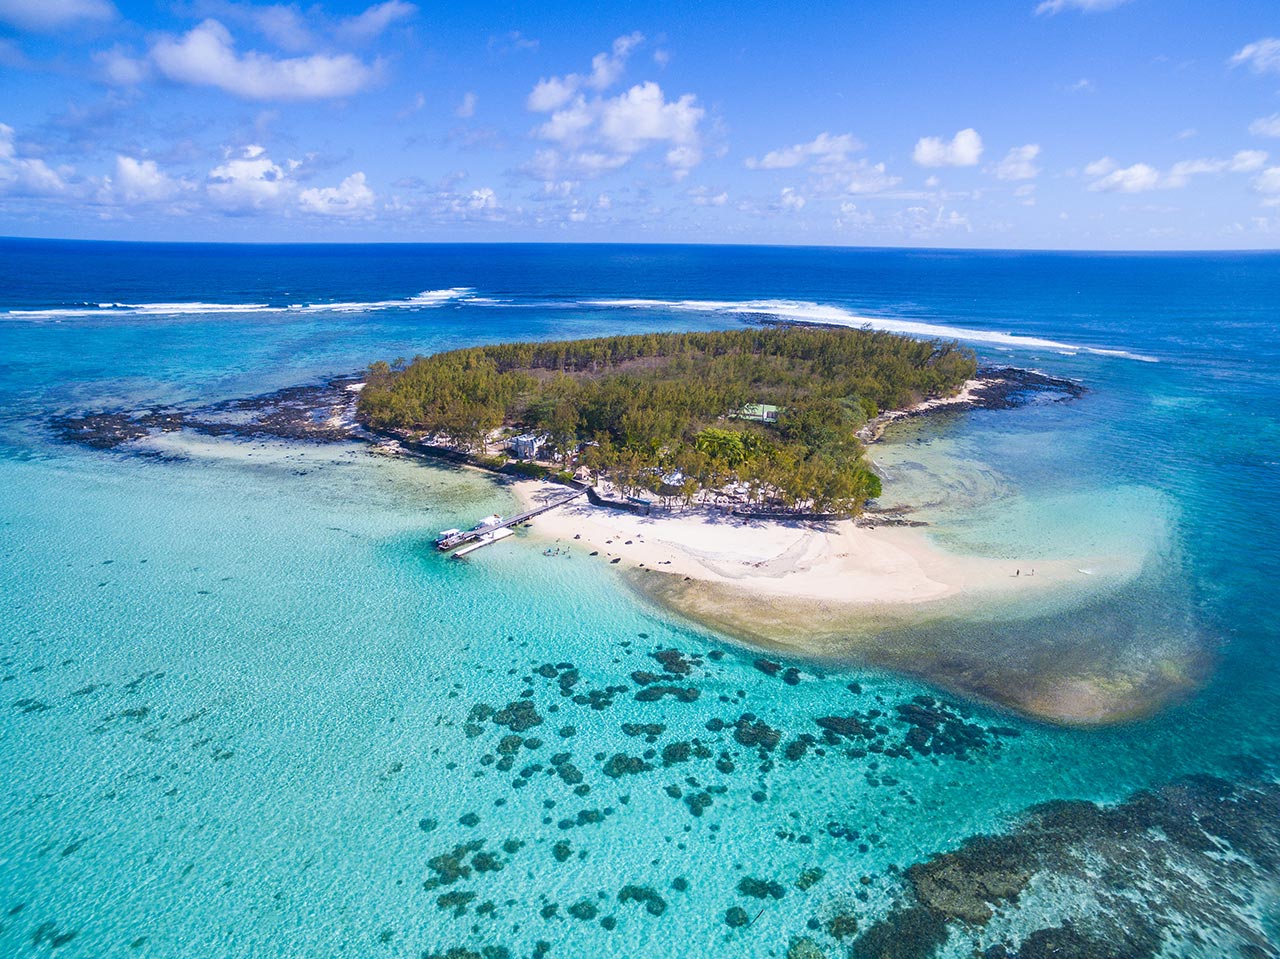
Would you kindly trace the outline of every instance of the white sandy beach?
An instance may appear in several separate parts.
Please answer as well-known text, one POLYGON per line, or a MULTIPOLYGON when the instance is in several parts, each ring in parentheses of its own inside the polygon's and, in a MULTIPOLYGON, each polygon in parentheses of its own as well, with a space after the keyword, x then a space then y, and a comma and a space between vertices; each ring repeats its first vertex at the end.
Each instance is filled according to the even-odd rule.
MULTIPOLYGON (((980 696, 1050 722, 1089 725, 1112 723, 1144 714, 1195 686, 1204 664, 1197 648, 1178 648, 1134 656, 1097 635, 1094 625, 1025 640, 1016 625, 1000 630, 1001 610, 1014 610, 1013 617, 1043 615, 1124 586, 1142 573, 1145 555, 1084 557, 1064 559, 982 557, 947 553, 921 528, 856 526, 851 520, 825 525, 743 520, 700 512, 644 517, 590 505, 581 500, 535 518, 530 531, 541 548, 566 550, 617 569, 626 583, 673 611, 754 647, 806 659, 839 663, 855 661, 918 675, 945 687, 980 696), (962 624, 975 614, 990 627, 966 630, 962 624)), ((531 505, 564 495, 564 486, 523 480, 514 486, 520 501, 531 505)))
MULTIPOLYGON (((954 555, 937 547, 920 528, 863 528, 848 520, 826 525, 746 520, 695 512, 647 517, 591 506, 583 500, 539 516, 532 523, 538 539, 588 553, 595 550, 606 563, 616 559, 624 569, 649 569, 699 581, 724 585, 754 596, 848 604, 886 605, 923 603, 960 595, 1026 594, 1086 578, 1080 570, 1105 568, 1112 574, 1132 573, 1114 560, 1024 560, 954 555)), ((513 487, 521 501, 533 505, 564 494, 564 486, 524 480, 513 487)))

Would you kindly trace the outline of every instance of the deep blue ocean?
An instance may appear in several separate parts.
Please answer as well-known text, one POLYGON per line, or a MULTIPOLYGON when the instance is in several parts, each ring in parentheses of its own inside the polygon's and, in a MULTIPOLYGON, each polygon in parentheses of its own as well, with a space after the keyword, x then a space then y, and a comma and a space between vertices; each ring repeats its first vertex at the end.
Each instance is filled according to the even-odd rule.
POLYGON ((656 246, 233 246, 0 240, 0 862, 0 954, 15 956, 568 956, 1280 956, 1280 800, 1277 795, 1280 514, 1280 254, 1162 255, 656 246), (990 649, 992 670, 1064 668, 1137 707, 1131 719, 1091 729, 1043 723, 953 690, 944 673, 901 675, 857 662, 797 662, 797 685, 755 668, 756 650, 649 603, 604 566, 513 541, 453 564, 430 548, 436 531, 514 508, 510 491, 486 475, 372 454, 361 445, 177 436, 163 454, 67 444, 50 427, 62 413, 207 404, 360 371, 369 363, 485 342, 737 326, 762 319, 832 322, 959 339, 988 364, 1015 364, 1084 383, 1080 401, 914 419, 873 449, 890 503, 915 506, 938 545, 961 554, 1109 557, 1137 572, 1120 581, 1089 580, 1038 608, 968 609, 916 623, 897 640, 990 649), (635 671, 663 672, 653 653, 673 648, 689 659, 676 681, 699 698, 636 699, 635 671), (914 702, 961 748, 909 749, 914 702), (865 738, 826 736, 815 718, 856 714, 869 724, 865 738))

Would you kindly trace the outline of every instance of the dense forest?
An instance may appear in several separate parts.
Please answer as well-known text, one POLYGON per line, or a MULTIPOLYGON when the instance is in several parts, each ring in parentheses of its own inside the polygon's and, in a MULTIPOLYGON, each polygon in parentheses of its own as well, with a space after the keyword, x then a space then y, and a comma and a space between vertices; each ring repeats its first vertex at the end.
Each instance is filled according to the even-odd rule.
POLYGON ((879 493, 879 480, 866 465, 856 431, 881 410, 902 408, 925 397, 953 393, 976 371, 975 354, 952 343, 918 340, 888 333, 853 329, 766 327, 725 331, 628 335, 574 341, 511 343, 457 350, 404 362, 372 364, 359 404, 360 419, 373 428, 406 431, 484 454, 494 431, 505 426, 547 435, 547 456, 566 466, 585 466, 629 495, 644 490, 685 502, 723 495, 731 487, 738 498, 762 507, 855 513, 879 493), (751 403, 778 406, 776 421, 766 424, 737 415, 751 403))

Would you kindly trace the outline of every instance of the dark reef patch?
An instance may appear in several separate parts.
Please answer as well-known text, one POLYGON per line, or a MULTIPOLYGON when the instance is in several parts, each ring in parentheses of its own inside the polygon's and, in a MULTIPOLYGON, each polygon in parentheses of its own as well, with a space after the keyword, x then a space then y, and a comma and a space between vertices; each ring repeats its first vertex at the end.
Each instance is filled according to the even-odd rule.
POLYGON ((1020 823, 1004 835, 971 837, 958 849, 910 866, 898 905, 857 941, 854 955, 860 959, 927 959, 944 940, 991 959, 1053 957, 1153 957, 1194 935, 1204 942, 1232 942, 1241 954, 1276 955, 1264 924, 1275 919, 1275 898, 1257 891, 1276 888, 1280 864, 1280 784, 1265 779, 1233 783, 1211 776, 1191 776, 1133 796, 1112 808, 1085 801, 1055 801, 1030 808, 1020 823), (986 934, 987 924, 998 914, 1003 927, 1030 929, 1018 941, 986 934))
POLYGON ((228 400, 195 408, 161 407, 144 410, 107 410, 55 416, 49 421, 54 434, 64 441, 99 449, 111 449, 160 433, 186 429, 205 435, 244 438, 274 438, 298 441, 335 442, 351 439, 360 434, 351 426, 355 394, 346 388, 360 381, 359 377, 343 376, 322 383, 289 387, 264 395, 228 400))

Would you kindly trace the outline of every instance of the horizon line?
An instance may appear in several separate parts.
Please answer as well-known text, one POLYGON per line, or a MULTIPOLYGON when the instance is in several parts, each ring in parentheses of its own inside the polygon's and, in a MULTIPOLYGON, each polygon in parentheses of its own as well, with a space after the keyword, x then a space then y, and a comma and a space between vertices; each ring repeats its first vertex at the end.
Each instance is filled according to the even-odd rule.
POLYGON ((24 242, 137 246, 258 247, 422 247, 426 246, 579 247, 645 247, 786 249, 863 252, 936 252, 978 254, 1083 254, 1107 256, 1241 255, 1280 255, 1280 248, 1245 248, 1215 247, 1168 249, 1135 248, 1115 249, 1076 247, 974 247, 952 246, 890 246, 798 243, 653 241, 537 240, 482 240, 470 239, 448 240, 284 240, 262 241, 227 240, 149 240, 7 235, 0 235, 0 243, 24 242))

